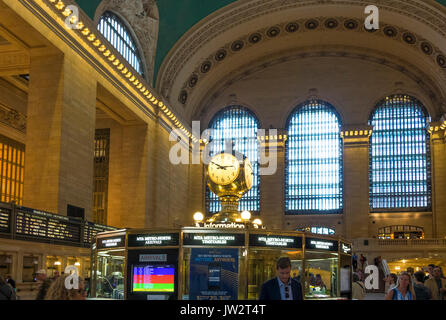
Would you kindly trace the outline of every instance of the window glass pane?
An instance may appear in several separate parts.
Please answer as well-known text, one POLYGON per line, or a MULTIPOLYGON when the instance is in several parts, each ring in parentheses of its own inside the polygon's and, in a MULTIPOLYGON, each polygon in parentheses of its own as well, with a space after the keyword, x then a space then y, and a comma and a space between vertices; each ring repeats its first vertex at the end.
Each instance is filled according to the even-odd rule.
MULTIPOLYGON (((217 114, 211 122, 210 128, 214 129, 213 134, 210 138, 213 143, 211 147, 211 156, 219 153, 225 150, 225 141, 233 141, 235 151, 242 153, 252 162, 254 176, 252 189, 242 197, 239 203, 239 211, 247 210, 252 212, 256 212, 260 211, 260 201, 259 155, 258 150, 259 146, 257 138, 257 132, 259 128, 259 123, 254 114, 247 109, 240 106, 231 106, 224 109, 217 114)), ((216 213, 221 210, 221 206, 217 196, 207 188, 206 193, 206 204, 208 213, 216 213)))
POLYGON ((130 32, 121 19, 111 12, 107 11, 103 15, 100 20, 98 25, 98 29, 110 43, 129 63, 139 74, 143 76, 143 72, 141 60, 137 47, 133 38, 130 32))
POLYGON ((431 205, 430 160, 430 138, 427 129, 430 120, 421 103, 412 97, 405 95, 394 95, 385 99, 378 104, 371 117, 370 124, 373 128, 369 150, 370 158, 369 164, 370 194, 370 208, 375 209, 416 208, 430 209, 431 205))
POLYGON ((340 135, 341 124, 338 116, 333 106, 323 101, 317 100, 311 100, 297 107, 295 112, 291 115, 288 121, 288 138, 286 143, 285 204, 286 214, 331 213, 341 213, 343 208, 342 197, 342 141, 340 135))

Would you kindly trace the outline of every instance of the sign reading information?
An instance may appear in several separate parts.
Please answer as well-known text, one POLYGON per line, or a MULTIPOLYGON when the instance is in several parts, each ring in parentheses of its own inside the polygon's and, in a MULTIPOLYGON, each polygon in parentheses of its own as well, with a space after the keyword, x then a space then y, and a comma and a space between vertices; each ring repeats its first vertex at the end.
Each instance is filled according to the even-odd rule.
POLYGON ((184 233, 183 240, 183 245, 208 246, 245 246, 245 234, 235 234, 223 233, 219 234, 215 233, 211 234, 207 233, 184 233))
POLYGON ((337 252, 338 250, 338 241, 329 240, 325 239, 311 238, 306 238, 306 250, 317 250, 332 251, 337 252))
POLYGON ((128 247, 140 247, 173 246, 179 246, 179 233, 171 233, 169 234, 130 234, 128 237, 128 247))
POLYGON ((249 245, 259 247, 276 247, 291 248, 295 248, 302 249, 302 238, 300 237, 289 236, 277 235, 268 235, 254 234, 250 234, 249 239, 249 245))

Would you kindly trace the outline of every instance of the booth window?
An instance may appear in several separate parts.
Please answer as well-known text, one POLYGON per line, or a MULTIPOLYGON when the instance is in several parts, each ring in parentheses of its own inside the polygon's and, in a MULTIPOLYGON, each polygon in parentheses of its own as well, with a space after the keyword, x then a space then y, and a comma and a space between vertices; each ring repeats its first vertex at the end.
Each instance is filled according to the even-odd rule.
POLYGON ((143 76, 143 64, 135 41, 129 29, 122 20, 115 14, 107 10, 101 17, 98 26, 99 30, 116 50, 120 53, 139 74, 143 76))
MULTIPOLYGON (((254 176, 252 189, 242 197, 239 203, 239 211, 247 210, 253 212, 260 212, 260 187, 259 164, 259 144, 257 138, 257 132, 259 128, 259 122, 255 115, 248 109, 240 106, 229 106, 216 114, 210 124, 210 128, 214 129, 210 139, 212 141, 210 155, 212 156, 225 150, 226 142, 234 142, 234 150, 243 154, 252 162, 254 176)), ((221 211, 221 204, 216 195, 210 191, 207 186, 206 193, 206 204, 207 212, 212 214, 221 211)))
POLYGON ((369 150, 369 171, 370 187, 369 194, 370 208, 376 211, 385 209, 416 210, 431 210, 431 182, 430 137, 428 129, 430 118, 423 105, 415 98, 405 95, 393 95, 381 101, 371 115, 370 124, 373 128, 369 150))
POLYGON ((1 202, 5 202, 8 203, 14 201, 17 205, 22 205, 23 197, 24 171, 25 146, 22 144, 0 135, 0 174, 1 196, 1 202))
POLYGON ((396 226, 390 226, 379 228, 378 233, 378 239, 424 239, 424 228, 415 226, 405 225, 398 225, 396 226))
POLYGON ((93 221, 103 225, 107 224, 108 190, 109 162, 110 134, 110 129, 97 129, 95 136, 94 172, 94 182, 93 205, 93 221))
POLYGON ((288 137, 286 144, 285 167, 285 210, 288 215, 297 214, 328 213, 342 213, 343 208, 342 181, 342 142, 340 134, 341 126, 340 118, 333 106, 326 102, 319 100, 310 100, 298 106, 289 118, 287 123, 288 137))

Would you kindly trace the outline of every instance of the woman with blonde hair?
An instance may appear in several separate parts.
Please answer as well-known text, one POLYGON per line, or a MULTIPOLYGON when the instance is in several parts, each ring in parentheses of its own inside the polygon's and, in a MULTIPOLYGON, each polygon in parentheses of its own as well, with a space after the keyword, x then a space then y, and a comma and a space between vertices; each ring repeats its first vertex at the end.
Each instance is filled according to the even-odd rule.
POLYGON ((402 272, 399 276, 395 287, 392 288, 387 294, 385 298, 387 300, 416 300, 416 298, 413 286, 412 278, 408 272, 402 272))
POLYGON ((66 278, 70 275, 62 275, 55 280, 51 285, 45 297, 45 300, 86 300, 86 292, 84 283, 83 279, 79 276, 78 289, 67 289, 65 283, 66 278))

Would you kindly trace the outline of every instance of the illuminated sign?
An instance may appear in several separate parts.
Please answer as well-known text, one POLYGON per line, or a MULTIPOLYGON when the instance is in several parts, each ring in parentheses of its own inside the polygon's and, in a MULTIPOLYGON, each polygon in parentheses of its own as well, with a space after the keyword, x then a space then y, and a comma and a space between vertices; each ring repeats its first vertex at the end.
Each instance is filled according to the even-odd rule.
POLYGON ((211 222, 209 223, 197 223, 196 226, 198 227, 205 228, 209 228, 216 229, 214 228, 229 229, 245 229, 245 225, 240 223, 233 222, 223 223, 215 223, 211 222))
POLYGON ((111 248, 120 247, 124 247, 125 245, 125 236, 112 236, 114 237, 100 238, 96 241, 98 242, 97 247, 99 249, 111 248))
POLYGON ((179 233, 172 233, 170 234, 132 234, 128 236, 128 247, 137 247, 152 246, 150 247, 157 246, 179 246, 179 233))
POLYGON ((348 244, 341 242, 341 253, 347 254, 351 254, 352 248, 350 244, 348 244))
POLYGON ((306 238, 306 249, 313 250, 337 251, 338 251, 338 241, 324 239, 310 238, 306 238))
POLYGON ((210 246, 208 245, 217 246, 245 246, 245 234, 232 234, 226 233, 220 234, 212 233, 214 234, 204 233, 184 233, 183 240, 183 245, 189 245, 210 246))
POLYGON ((167 260, 167 254, 140 254, 139 257, 139 262, 166 262, 167 260))
POLYGON ((270 235, 250 234, 249 241, 249 246, 264 247, 278 247, 291 248, 295 248, 302 249, 302 238, 300 237, 289 236, 277 235, 270 235))

